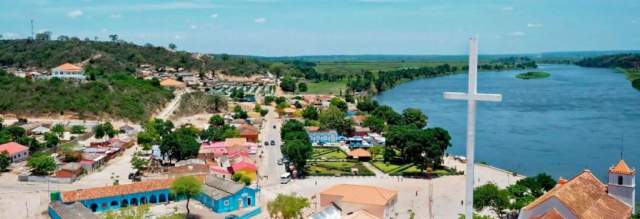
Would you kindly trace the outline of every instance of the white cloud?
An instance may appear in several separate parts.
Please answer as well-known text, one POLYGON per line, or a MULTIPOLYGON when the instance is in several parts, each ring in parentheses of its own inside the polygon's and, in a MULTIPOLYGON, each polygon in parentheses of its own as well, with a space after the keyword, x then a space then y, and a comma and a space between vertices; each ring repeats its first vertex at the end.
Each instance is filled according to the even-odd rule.
POLYGON ((531 23, 527 24, 527 27, 532 28, 539 28, 543 27, 543 24, 539 23, 531 23))
POLYGON ((209 16, 212 18, 218 18, 219 15, 216 13, 214 13, 209 16))
POLYGON ((178 40, 182 39, 182 36, 178 35, 176 35, 175 34, 174 39, 178 40))
POLYGON ((108 30, 109 29, 103 28, 101 30, 102 33, 106 33, 108 30))
POLYGON ((122 14, 112 14, 108 17, 115 19, 117 19, 122 18, 122 14))
POLYGON ((258 18, 254 19, 254 22, 259 24, 262 23, 264 23, 268 20, 265 18, 259 17, 261 18, 258 18))
POLYGON ((526 35, 526 33, 521 31, 515 31, 510 33, 507 35, 514 36, 522 36, 526 35))
POLYGON ((191 24, 189 27, 192 29, 196 29, 199 27, 197 25, 191 24))
POLYGON ((73 18, 79 17, 83 15, 83 11, 81 10, 71 10, 73 11, 69 11, 67 14, 68 17, 73 18))
POLYGON ((506 7, 502 7, 501 10, 506 11, 513 11, 514 9, 514 7, 510 6, 504 6, 506 7))

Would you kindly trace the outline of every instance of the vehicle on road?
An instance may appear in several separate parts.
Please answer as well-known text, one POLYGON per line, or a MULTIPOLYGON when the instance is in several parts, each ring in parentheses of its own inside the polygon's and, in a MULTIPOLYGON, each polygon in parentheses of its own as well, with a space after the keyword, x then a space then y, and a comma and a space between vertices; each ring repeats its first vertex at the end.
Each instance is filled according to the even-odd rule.
POLYGON ((283 161, 282 160, 278 160, 277 163, 278 165, 282 165, 283 163, 283 161))
POLYGON ((280 178, 280 183, 282 184, 286 184, 291 181, 291 174, 289 172, 285 172, 287 173, 282 174, 280 178))
POLYGON ((273 125, 273 129, 276 129, 276 125, 273 125))
POLYGON ((264 141, 264 145, 267 146, 269 145, 269 142, 268 141, 264 141))
POLYGON ((227 215, 223 218, 228 219, 235 219, 240 217, 234 214, 229 214, 231 215, 227 215))
POLYGON ((273 140, 271 140, 270 143, 272 146, 275 146, 275 141, 273 140))

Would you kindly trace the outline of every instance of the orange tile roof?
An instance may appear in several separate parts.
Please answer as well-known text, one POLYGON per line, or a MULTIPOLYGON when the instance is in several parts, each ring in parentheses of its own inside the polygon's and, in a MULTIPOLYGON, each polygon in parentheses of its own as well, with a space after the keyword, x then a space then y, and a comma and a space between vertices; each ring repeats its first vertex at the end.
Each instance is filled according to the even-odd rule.
POLYGON ((240 146, 245 147, 247 143, 246 138, 226 138, 225 141, 225 145, 227 148, 231 147, 240 146))
POLYGON ((248 135, 258 135, 259 133, 258 129, 251 125, 244 124, 240 126, 240 134, 241 136, 248 135))
POLYGON ((10 155, 8 156, 12 156, 17 153, 28 150, 28 148, 27 147, 15 142, 8 142, 10 143, 1 144, 0 147, 0 153, 5 151, 10 155))
MULTIPOLYGON (((61 193, 62 199, 65 202, 72 202, 91 199, 137 193, 141 192, 158 190, 165 189, 169 188, 171 184, 176 178, 166 179, 152 180, 127 184, 117 185, 113 186, 99 187, 87 189, 83 189, 72 191, 66 191, 61 193)), ((200 175, 195 176, 204 182, 204 176, 200 175)))
POLYGON ((381 206, 385 206, 390 202, 397 197, 397 191, 387 189, 378 187, 363 185, 343 184, 339 184, 321 192, 320 195, 342 196, 341 202, 346 202, 360 204, 364 204, 381 206))
POLYGON ((574 214, 577 218, 628 218, 631 214, 631 207, 619 200, 611 196, 607 192, 607 187, 594 176, 589 170, 585 170, 580 174, 563 184, 555 187, 528 205, 523 208, 523 211, 531 210, 553 198, 558 200, 574 214))
POLYGON ((356 158, 355 157, 361 158, 362 157, 371 157, 371 153, 368 151, 364 149, 360 148, 354 150, 352 150, 349 152, 349 156, 356 158))
POLYGON ((557 210, 556 208, 552 208, 543 214, 539 216, 531 217, 531 219, 565 219, 557 210))
POLYGON ((82 71, 82 68, 78 66, 69 63, 65 63, 55 68, 59 69, 63 71, 72 72, 77 72, 82 71))
POLYGON ((363 209, 359 210, 350 215, 345 216, 344 218, 347 219, 381 219, 365 210, 361 210, 363 209))
POLYGON ((631 169, 626 163, 625 161, 621 159, 615 166, 609 169, 609 172, 615 173, 617 174, 632 175, 635 173, 635 169, 631 169))

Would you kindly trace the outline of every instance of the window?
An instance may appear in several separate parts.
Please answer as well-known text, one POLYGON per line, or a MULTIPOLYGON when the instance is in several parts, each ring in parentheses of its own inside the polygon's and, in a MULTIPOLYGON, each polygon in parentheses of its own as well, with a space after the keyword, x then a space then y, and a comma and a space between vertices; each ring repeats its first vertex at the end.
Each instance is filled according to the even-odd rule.
POLYGON ((618 176, 618 184, 621 185, 623 184, 623 176, 618 176))
POLYGON ((224 206, 229 206, 229 200, 225 200, 224 202, 224 206))

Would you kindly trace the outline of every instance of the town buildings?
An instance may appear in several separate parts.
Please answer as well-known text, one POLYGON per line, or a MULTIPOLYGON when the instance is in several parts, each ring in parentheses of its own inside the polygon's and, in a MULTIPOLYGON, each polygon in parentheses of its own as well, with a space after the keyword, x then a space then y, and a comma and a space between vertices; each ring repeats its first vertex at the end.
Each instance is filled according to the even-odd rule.
POLYGON ((312 145, 321 145, 334 144, 338 143, 338 135, 337 131, 333 130, 320 130, 320 128, 316 126, 308 126, 304 128, 309 136, 312 145))
POLYGON ((81 80, 85 80, 86 76, 84 74, 84 70, 80 67, 69 63, 65 63, 57 67, 51 69, 51 74, 49 78, 73 79, 81 80))
POLYGON ((630 218, 635 206, 635 170, 628 167, 624 160, 620 160, 617 164, 609 169, 608 174, 608 184, 606 185, 598 180, 589 170, 584 170, 578 175, 571 179, 567 180, 561 178, 555 187, 523 208, 520 212, 519 219, 528 219, 530 218, 543 219, 596 218, 630 218))

